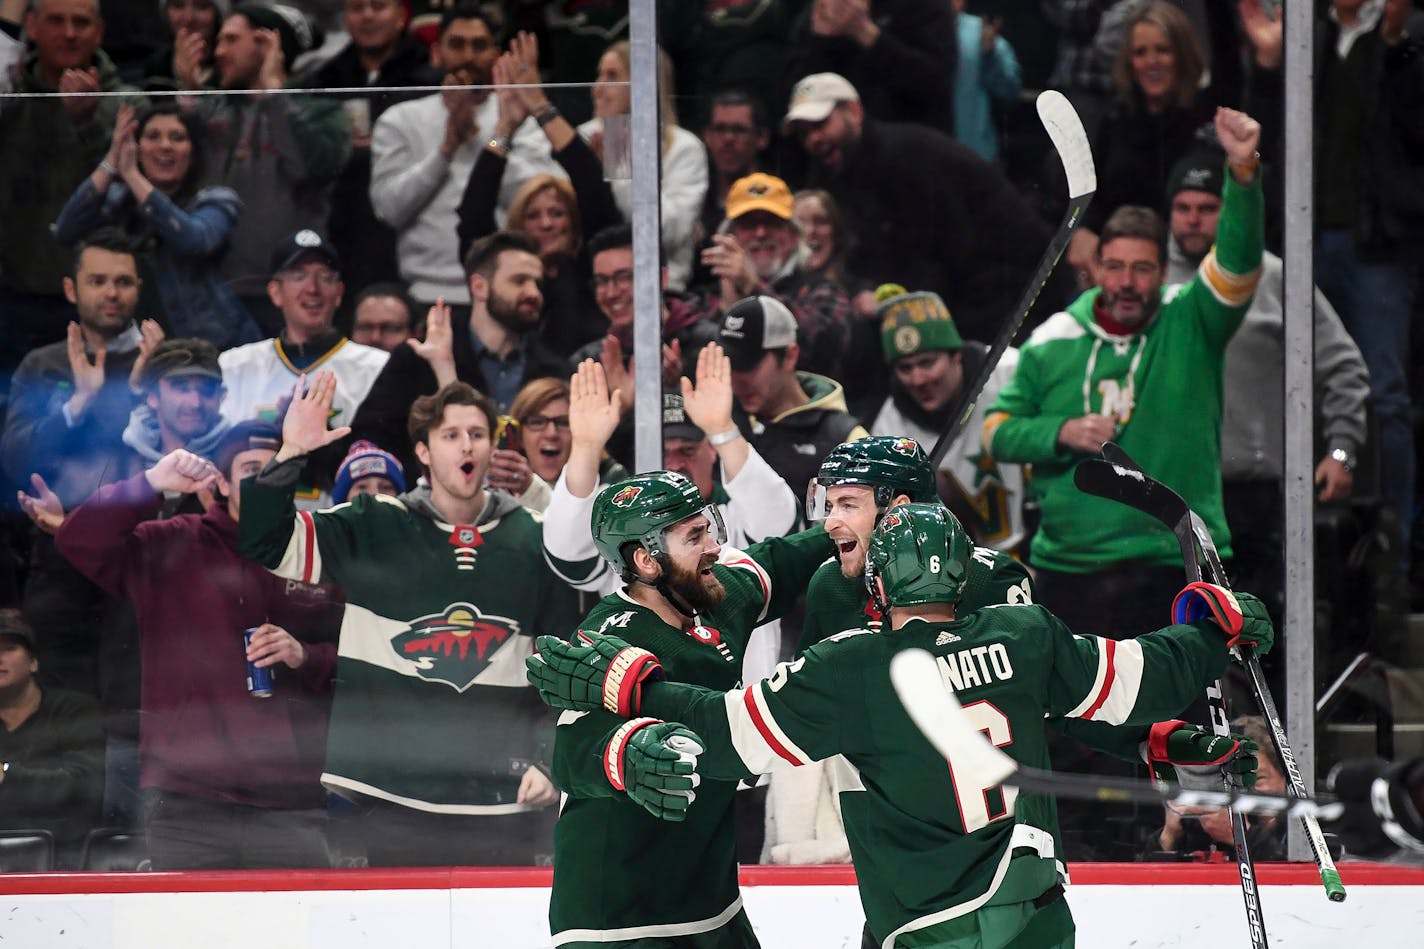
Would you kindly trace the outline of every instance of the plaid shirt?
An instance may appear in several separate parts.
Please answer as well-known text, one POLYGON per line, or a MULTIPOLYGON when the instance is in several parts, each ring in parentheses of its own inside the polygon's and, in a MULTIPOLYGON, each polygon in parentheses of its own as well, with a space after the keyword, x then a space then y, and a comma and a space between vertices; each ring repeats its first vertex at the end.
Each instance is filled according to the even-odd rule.
POLYGON ((1104 0, 1060 0, 1056 3, 1045 1, 1043 5, 1046 15, 1060 28, 1056 64, 1048 85, 1056 88, 1108 93, 1112 91, 1112 64, 1104 61, 1097 55, 1093 43, 1103 11, 1104 0))

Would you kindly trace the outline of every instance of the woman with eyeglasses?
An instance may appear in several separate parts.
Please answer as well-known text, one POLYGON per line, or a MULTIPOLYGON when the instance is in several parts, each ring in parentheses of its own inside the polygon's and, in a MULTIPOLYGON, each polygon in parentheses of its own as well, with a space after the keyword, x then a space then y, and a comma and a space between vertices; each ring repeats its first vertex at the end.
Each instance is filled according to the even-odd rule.
MULTIPOLYGON (((514 495, 526 509, 542 513, 547 506, 553 488, 570 456, 572 445, 569 421, 570 389, 568 381, 554 378, 540 378, 529 382, 520 390, 511 406, 511 414, 503 425, 512 426, 507 448, 503 439, 492 455, 488 477, 489 485, 514 495)), ((606 484, 629 476, 625 468, 605 454, 599 470, 600 484, 606 484)))
POLYGON ((127 233, 146 276, 152 276, 171 336, 203 339, 222 350, 261 338, 258 327, 224 279, 219 267, 242 210, 241 200, 232 189, 220 186, 198 188, 203 174, 202 122, 167 102, 138 113, 129 105, 119 109, 109 154, 75 191, 53 224, 56 238, 71 246, 100 226, 115 226, 127 233))

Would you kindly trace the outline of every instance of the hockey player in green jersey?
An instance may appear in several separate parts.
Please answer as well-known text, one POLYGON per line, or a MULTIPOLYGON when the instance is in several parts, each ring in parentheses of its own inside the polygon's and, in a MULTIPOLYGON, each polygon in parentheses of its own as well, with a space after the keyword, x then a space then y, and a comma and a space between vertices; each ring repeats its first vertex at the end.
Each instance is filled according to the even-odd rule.
MULTIPOLYGON (((871 436, 833 448, 821 463, 815 483, 809 488, 805 511, 813 521, 823 520, 836 555, 816 572, 807 591, 806 612, 797 654, 835 633, 852 628, 878 629, 880 620, 863 582, 865 554, 872 531, 888 511, 903 503, 938 501, 933 472, 924 450, 913 438, 892 436, 871 436)), ((988 548, 975 547, 969 561, 960 612, 967 613, 994 604, 1033 603, 1032 582, 1026 569, 1008 554, 988 548)))
POLYGON ((1005 606, 957 616, 971 544, 953 515, 940 505, 911 504, 886 514, 871 540, 867 573, 889 631, 841 633, 746 689, 718 693, 671 681, 657 681, 656 659, 610 635, 588 637, 582 647, 541 639, 541 651, 526 664, 548 702, 567 708, 607 707, 686 725, 705 750, 684 768, 708 779, 740 777, 843 753, 865 778, 867 806, 847 828, 869 929, 883 949, 911 947, 1044 949, 1074 945, 1074 927, 1060 888, 1066 875, 1057 855, 1053 799, 998 786, 987 787, 938 754, 910 721, 888 682, 888 662, 902 648, 919 647, 936 656, 947 689, 952 688, 978 729, 1023 764, 1047 768, 1044 716, 1067 716, 1112 724, 1146 725, 1177 712, 1223 670, 1230 646, 1240 642, 1268 652, 1275 636, 1262 604, 1252 596, 1192 583, 1172 606, 1179 623, 1123 642, 1076 636, 1040 606, 1005 606))
MULTIPOLYGON (((737 880, 733 803, 736 780, 697 780, 677 751, 687 731, 643 717, 630 722, 603 710, 564 713, 556 730, 553 764, 554 782, 569 795, 555 830, 555 868, 549 916, 554 945, 739 949, 758 945, 742 906, 737 880)), ((603 598, 580 624, 580 636, 609 631, 660 656, 665 676, 723 691, 739 684, 744 650, 753 627, 788 610, 829 551, 822 529, 760 542, 742 551, 720 545, 721 519, 686 476, 670 472, 653 472, 604 488, 593 503, 592 532, 600 553, 626 579, 626 588, 603 598)), ((715 384, 698 383, 697 395, 712 398, 715 384)), ((631 691, 612 706, 626 708, 637 698, 631 691)), ((632 691, 638 681, 636 668, 623 677, 632 691)))
POLYGON ((346 591, 323 785, 358 804, 359 831, 373 865, 527 864, 548 853, 556 791, 547 772, 554 723, 523 676, 522 660, 532 652, 532 637, 543 632, 565 634, 577 622, 576 595, 544 564, 540 523, 511 496, 484 486, 496 416, 492 402, 460 381, 414 401, 408 422, 415 450, 430 482, 395 499, 373 494, 319 513, 294 511, 294 480, 305 455, 344 436, 347 430, 326 428, 335 378, 323 371, 298 386, 283 423, 283 445, 269 466, 242 487, 241 550, 279 575, 306 582, 333 581, 346 591))

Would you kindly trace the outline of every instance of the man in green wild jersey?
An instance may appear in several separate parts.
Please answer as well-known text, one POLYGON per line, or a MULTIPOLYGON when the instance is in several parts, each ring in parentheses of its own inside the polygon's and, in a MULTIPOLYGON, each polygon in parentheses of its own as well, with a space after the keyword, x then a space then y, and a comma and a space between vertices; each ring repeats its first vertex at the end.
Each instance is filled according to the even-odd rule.
MULTIPOLYGON (((691 762, 677 753, 687 732, 643 717, 630 722, 601 709, 561 715, 555 734, 553 780, 569 796, 555 828, 555 868, 549 916, 554 945, 561 947, 757 947, 737 885, 733 802, 737 780, 703 780, 695 788, 691 762)), ((592 531, 600 553, 624 577, 627 587, 602 599, 579 625, 580 636, 611 632, 660 656, 664 675, 721 691, 738 685, 748 636, 756 626, 789 610, 828 551, 822 529, 759 542, 742 551, 722 546, 721 517, 686 476, 666 471, 639 475, 604 488, 593 504, 592 531)), ((638 670, 631 668, 625 680, 635 690, 638 670)), ((630 691, 622 704, 624 711, 635 696, 630 691)))
MULTIPOLYGON (((1267 652, 1275 637, 1265 610, 1256 598, 1200 583, 1187 586, 1172 607, 1179 623, 1123 642, 1073 634, 1041 606, 1005 606, 957 615, 973 546, 953 515, 941 505, 909 504, 885 514, 871 539, 867 561, 869 585, 885 620, 880 635, 857 629, 833 636, 758 684, 724 693, 658 678, 657 659, 616 639, 617 629, 574 646, 545 637, 527 664, 546 701, 569 709, 602 706, 687 726, 705 751, 682 766, 707 779, 730 779, 843 754, 864 776, 866 802, 847 829, 869 929, 881 947, 1017 947, 1023 949, 1073 946, 1075 926, 1062 897, 1063 865, 1055 858, 1056 814, 1051 798, 983 784, 935 751, 907 717, 888 679, 889 660, 902 648, 921 647, 937 657, 946 688, 952 688, 974 725, 1015 759, 1041 769, 1048 766, 1044 718, 1065 716, 1114 725, 1147 726, 1178 711, 1223 671, 1229 646, 1248 642, 1267 652)), ((1172 742, 1190 731, 1172 724, 1153 730, 1153 750, 1169 757, 1172 742)), ((1246 750, 1235 740, 1218 741, 1216 764, 1230 762, 1246 750)))
POLYGON ((348 430, 326 428, 336 379, 327 371, 299 383, 282 425, 283 445, 265 469, 242 485, 241 551, 287 579, 339 583, 346 595, 322 785, 357 804, 358 830, 372 865, 528 865, 547 855, 557 793, 547 771, 553 720, 521 675, 537 633, 566 634, 578 617, 575 595, 544 563, 541 523, 508 494, 485 486, 497 414, 492 401, 461 381, 414 401, 407 422, 415 453, 429 480, 397 498, 366 494, 329 510, 311 513, 294 510, 294 485, 305 456, 346 435, 348 430))

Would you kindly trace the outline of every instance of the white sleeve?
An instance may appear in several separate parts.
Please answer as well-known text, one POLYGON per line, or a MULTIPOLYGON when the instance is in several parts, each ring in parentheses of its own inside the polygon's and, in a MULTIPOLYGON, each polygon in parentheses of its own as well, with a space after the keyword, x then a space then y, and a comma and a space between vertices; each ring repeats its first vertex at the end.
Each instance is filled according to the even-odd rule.
POLYGON ((729 497, 725 510, 729 540, 735 547, 744 547, 770 537, 786 536, 795 528, 798 511, 795 495, 787 484, 750 445, 747 460, 736 478, 722 483, 729 497))
POLYGON ((557 575, 576 589, 605 595, 621 588, 621 580, 609 564, 602 559, 593 540, 591 529, 591 518, 597 490, 585 498, 577 498, 567 489, 565 477, 561 474, 552 491, 543 515, 543 538, 547 562, 557 575), (573 567, 592 559, 597 561, 597 568, 587 575, 573 567))
POLYGON ((678 128, 662 169, 661 192, 661 222, 664 245, 673 245, 691 241, 708 187, 708 173, 706 153, 699 139, 684 129, 678 128))
POLYGON ((418 134, 413 127, 404 127, 401 121, 409 112, 398 108, 387 112, 376 123, 372 138, 372 168, 369 195, 373 210, 379 219, 396 230, 404 229, 426 206, 443 185, 449 169, 449 163, 440 153, 438 145, 424 153, 418 134))
MULTIPOLYGON (((18 68, 23 55, 24 45, 22 41, 11 36, 4 31, 0 31, 0 92, 11 92, 13 87, 15 72, 18 68)), ((3 103, 0 103, 0 111, 3 111, 3 103)))

